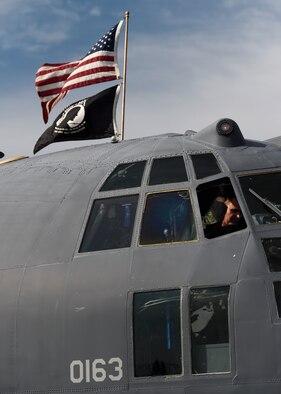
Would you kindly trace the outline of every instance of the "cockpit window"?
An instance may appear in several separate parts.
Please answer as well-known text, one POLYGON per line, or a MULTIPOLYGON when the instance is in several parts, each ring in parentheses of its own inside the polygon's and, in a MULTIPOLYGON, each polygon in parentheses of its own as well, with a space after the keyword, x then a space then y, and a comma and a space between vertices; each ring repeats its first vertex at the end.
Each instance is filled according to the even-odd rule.
POLYGON ((195 173, 197 179, 201 179, 210 176, 217 174, 221 172, 221 170, 215 157, 212 153, 207 153, 205 154, 201 154, 191 155, 192 160, 195 173))
POLYGON ((238 177, 251 214, 256 225, 260 225, 269 224, 269 225, 281 223, 281 172, 274 172, 270 173, 255 174, 238 177))
POLYGON ((180 301, 180 289, 171 290, 148 292, 134 294, 133 309, 134 363, 134 375, 137 377, 151 376, 172 375, 181 374, 182 370, 181 330, 180 301))
POLYGON ((149 181, 149 185, 155 185, 162 184, 175 183, 187 181, 187 176, 184 161, 182 156, 178 156, 176 157, 162 158, 154 159, 151 170, 149 181))
POLYGON ((228 313, 229 297, 229 286, 223 287, 193 288, 190 293, 190 316, 191 338, 192 364, 192 370, 193 374, 228 372, 230 371, 230 357, 228 313))
POLYGON ((175 191, 155 193, 151 193, 147 195, 146 203, 142 222, 140 240, 140 245, 146 245, 183 242, 188 241, 195 240, 197 237, 192 207, 188 190, 179 190, 175 191))
POLYGON ((198 186, 197 191, 201 214, 204 232, 206 238, 213 238, 235 232, 244 229, 246 225, 240 206, 235 194, 229 178, 224 177, 218 180, 202 184, 198 186))
POLYGON ((79 251, 80 253, 130 247, 131 243, 132 234, 138 199, 138 195, 134 195, 130 196, 123 196, 112 198, 95 200, 93 205, 79 251))
POLYGON ((138 162, 126 163, 120 164, 116 167, 106 180, 102 186, 100 190, 101 191, 117 190, 122 189, 138 187, 141 185, 142 178, 146 162, 147 161, 140 161, 138 162))

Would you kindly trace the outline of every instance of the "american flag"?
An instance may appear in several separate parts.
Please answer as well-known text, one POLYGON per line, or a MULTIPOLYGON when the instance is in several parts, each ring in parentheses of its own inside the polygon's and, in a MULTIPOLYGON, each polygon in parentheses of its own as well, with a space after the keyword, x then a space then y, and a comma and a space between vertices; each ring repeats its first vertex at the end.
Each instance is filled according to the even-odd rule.
POLYGON ((47 123, 49 114, 52 109, 60 100, 64 98, 67 92, 72 89, 93 84, 119 79, 120 75, 117 60, 117 47, 119 35, 123 21, 123 19, 101 38, 82 59, 66 63, 52 64, 43 64, 38 70, 36 74, 35 84, 37 92, 41 101, 44 122, 47 123))

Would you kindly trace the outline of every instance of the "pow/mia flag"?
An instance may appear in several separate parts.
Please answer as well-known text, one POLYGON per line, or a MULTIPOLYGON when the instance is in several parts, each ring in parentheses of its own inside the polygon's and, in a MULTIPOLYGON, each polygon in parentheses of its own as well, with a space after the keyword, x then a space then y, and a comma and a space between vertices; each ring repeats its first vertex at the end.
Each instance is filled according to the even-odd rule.
POLYGON ((53 123, 41 136, 36 143, 33 152, 35 154, 42 149, 50 144, 55 142, 81 140, 108 138, 116 134, 115 111, 120 89, 120 85, 116 85, 114 86, 102 91, 94 96, 80 100, 66 107, 62 113, 57 117, 53 123))

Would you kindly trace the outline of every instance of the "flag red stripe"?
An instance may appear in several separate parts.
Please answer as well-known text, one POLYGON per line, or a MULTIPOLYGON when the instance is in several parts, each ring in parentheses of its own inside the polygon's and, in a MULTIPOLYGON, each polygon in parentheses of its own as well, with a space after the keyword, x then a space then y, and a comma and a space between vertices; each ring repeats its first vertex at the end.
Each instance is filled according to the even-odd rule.
POLYGON ((83 59, 79 61, 67 63, 63 63, 54 65, 50 64, 51 65, 45 64, 41 66, 41 67, 36 74, 36 77, 47 75, 47 74, 62 71, 67 69, 72 68, 72 72, 76 67, 80 66, 78 67, 88 64, 101 61, 105 61, 114 62, 114 56, 110 55, 98 55, 100 56, 90 57, 85 57, 83 61, 83 59), (41 69, 47 67, 50 66, 49 68, 45 69, 41 69))
MULTIPOLYGON (((58 94, 62 91, 66 91, 70 89, 73 89, 73 84, 75 84, 75 80, 79 78, 101 73, 115 72, 115 67, 105 66, 104 67, 100 67, 93 69, 88 70, 78 73, 71 77, 71 76, 66 80, 66 84, 67 83, 72 81, 72 83, 64 87, 54 87, 50 89, 38 89, 38 93, 39 97, 44 97, 53 95, 58 94)), ((64 79, 60 77, 55 77, 49 80, 49 84, 55 84, 53 83, 64 81, 64 79)), ((103 77, 99 77, 95 78, 91 78, 89 83, 97 83, 99 82, 95 82, 100 79, 100 81, 103 77)), ((37 84, 36 82, 36 87, 48 86, 45 84, 39 83, 37 84)), ((76 84, 78 88, 78 86, 84 86, 82 81, 82 85, 81 84, 81 82, 76 83, 76 84)), ((110 80, 117 79, 115 75, 112 79, 112 76, 109 76, 110 80)))
POLYGON ((114 62, 114 56, 110 55, 99 55, 101 56, 89 57, 91 56, 83 58, 79 64, 79 67, 84 66, 86 64, 88 64, 100 61, 110 62, 114 62))
POLYGON ((44 75, 55 72, 62 71, 69 68, 74 68, 78 66, 80 62, 81 61, 76 61, 74 62, 65 63, 57 64, 43 64, 39 69, 36 74, 36 77, 44 75), (46 69, 44 68, 48 66, 48 68, 46 69))
POLYGON ((67 77, 66 83, 68 83, 68 82, 82 77, 92 75, 90 74, 95 74, 109 72, 113 72, 115 71, 115 67, 113 66, 103 66, 95 68, 94 68, 76 73, 74 74, 76 75, 70 75, 68 79, 67 77))
POLYGON ((38 94, 40 98, 44 98, 44 97, 57 95, 61 93, 62 92, 62 88, 60 87, 58 88, 56 88, 42 91, 38 91, 38 94))
POLYGON ((59 82, 63 82, 67 80, 67 79, 71 73, 67 73, 69 74, 66 74, 58 76, 54 76, 50 78, 45 80, 37 81, 35 84, 36 87, 42 87, 59 82))
POLYGON ((117 79, 116 75, 111 75, 113 76, 106 76, 95 78, 96 79, 87 80, 70 85, 67 89, 62 89, 62 92, 66 92, 69 90, 73 89, 90 85, 94 83, 108 82, 109 81, 115 80, 117 79))
MULTIPOLYGON (((53 76, 54 72, 50 73, 52 77, 36 81, 36 84, 35 82, 36 87, 40 87, 47 86, 47 85, 65 81, 70 80, 83 75, 83 72, 75 74, 74 76, 69 78, 71 74, 75 69, 67 73, 60 75, 53 76)), ((111 66, 105 66, 101 67, 97 67, 94 72, 115 71, 115 68, 111 66)), ((77 70, 82 66, 89 64, 94 63, 98 61, 96 57, 96 59, 90 59, 78 65, 80 66, 76 68, 77 70)), ((99 56, 100 60, 105 60, 106 57, 108 61, 115 58, 111 56, 99 56)), ((41 75, 45 75, 47 74, 42 72, 41 75)), ((87 74, 86 70, 84 75, 88 75, 87 74)))

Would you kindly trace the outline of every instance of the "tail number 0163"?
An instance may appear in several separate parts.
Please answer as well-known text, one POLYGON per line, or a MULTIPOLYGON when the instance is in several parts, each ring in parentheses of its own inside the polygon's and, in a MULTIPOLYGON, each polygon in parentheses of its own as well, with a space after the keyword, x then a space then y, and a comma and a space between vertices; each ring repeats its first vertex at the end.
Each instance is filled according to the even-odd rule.
POLYGON ((81 383, 83 382, 90 383, 92 380, 99 383, 105 381, 106 378, 108 378, 112 381, 120 381, 123 376, 123 371, 122 369, 123 365, 122 360, 118 357, 113 357, 107 362, 103 359, 96 359, 92 361, 88 360, 83 361, 79 360, 73 360, 70 365, 70 379, 72 383, 81 383), (110 373, 106 371, 110 368, 110 373))

